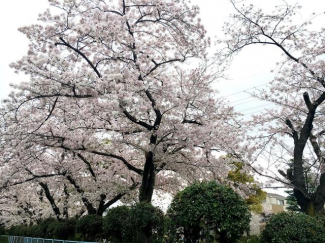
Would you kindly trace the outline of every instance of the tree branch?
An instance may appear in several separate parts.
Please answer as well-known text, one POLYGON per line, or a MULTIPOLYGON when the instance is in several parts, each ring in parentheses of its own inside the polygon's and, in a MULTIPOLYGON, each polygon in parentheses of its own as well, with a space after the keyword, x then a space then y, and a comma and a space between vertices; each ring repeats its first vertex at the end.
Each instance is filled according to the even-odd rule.
POLYGON ((86 61, 96 73, 99 78, 101 78, 101 75, 98 70, 93 64, 85 55, 85 54, 80 51, 79 49, 75 48, 72 46, 61 37, 59 39, 64 43, 55 43, 56 47, 58 45, 62 45, 68 47, 83 57, 86 61))

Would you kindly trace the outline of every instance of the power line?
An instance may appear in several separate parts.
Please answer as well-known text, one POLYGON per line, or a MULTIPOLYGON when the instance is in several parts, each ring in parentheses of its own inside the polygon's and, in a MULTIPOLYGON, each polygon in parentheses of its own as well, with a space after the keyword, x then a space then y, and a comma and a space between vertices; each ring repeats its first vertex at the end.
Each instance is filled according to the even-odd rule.
POLYGON ((231 105, 234 107, 238 106, 249 103, 260 99, 256 99, 255 97, 255 99, 248 101, 240 103, 241 104, 231 105))
POLYGON ((251 96, 246 98, 245 98, 233 101, 234 102, 229 102, 232 103, 237 103, 237 102, 249 99, 253 98, 251 96))
POLYGON ((263 109, 261 110, 259 110, 257 111, 244 114, 242 115, 245 116, 246 116, 257 113, 262 112, 265 110, 263 109))
POLYGON ((257 86, 255 86, 251 88, 236 92, 225 96, 222 96, 222 98, 230 97, 231 96, 241 93, 245 92, 249 90, 255 89, 255 88, 263 86, 269 84, 271 81, 268 82, 257 86))
POLYGON ((263 107, 272 105, 274 104, 265 104, 263 105, 258 106, 251 108, 250 108, 243 110, 237 112, 241 112, 254 109, 261 107, 263 107))

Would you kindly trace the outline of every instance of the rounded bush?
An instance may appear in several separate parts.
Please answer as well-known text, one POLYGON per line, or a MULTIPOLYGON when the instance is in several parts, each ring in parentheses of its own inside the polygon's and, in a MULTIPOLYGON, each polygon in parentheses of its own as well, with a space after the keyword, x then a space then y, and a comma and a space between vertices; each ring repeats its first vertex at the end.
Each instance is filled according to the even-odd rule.
POLYGON ((110 241, 117 242, 131 242, 135 241, 133 239, 134 235, 132 232, 132 225, 130 221, 130 208, 126 206, 119 206, 109 210, 107 214, 104 218, 103 221, 103 230, 104 238, 105 238, 110 241))
POLYGON ((48 228, 50 224, 56 221, 54 218, 47 218, 42 220, 41 220, 34 229, 33 231, 35 236, 37 237, 44 238, 49 238, 51 236, 51 232, 48 231, 48 228))
POLYGON ((320 214, 316 215, 316 219, 325 229, 325 216, 323 212, 322 214, 320 214))
POLYGON ((82 234, 84 238, 84 240, 93 241, 100 238, 102 234, 102 217, 97 215, 86 215, 82 217, 77 221, 76 226, 77 232, 82 234))
POLYGON ((76 228, 77 218, 73 217, 75 218, 70 218, 65 220, 64 222, 65 226, 64 228, 66 232, 65 233, 65 237, 67 237, 62 239, 73 239, 73 236, 74 238, 76 232, 76 228))
POLYGON ((245 230, 249 229, 249 225, 251 214, 248 206, 244 200, 232 189, 213 182, 202 182, 196 183, 186 188, 175 196, 168 211, 171 223, 171 235, 175 234, 176 241, 184 236, 186 242, 196 242, 203 240, 210 242, 217 240, 219 242, 236 242, 243 234, 245 230))
POLYGON ((130 218, 130 222, 133 228, 132 231, 137 233, 137 242, 145 242, 143 238, 151 239, 161 243, 164 232, 164 215, 162 211, 158 208, 153 206, 150 203, 142 202, 136 204, 131 207, 130 218))
POLYGON ((39 231, 39 225, 34 225, 27 227, 27 228, 25 232, 25 235, 23 236, 34 237, 39 237, 38 233, 39 231))
POLYGON ((48 236, 51 238, 66 240, 69 239, 69 236, 73 236, 74 234, 74 227, 71 226, 73 225, 69 225, 68 221, 54 221, 50 224, 49 225, 47 230, 48 232, 48 236))
POLYGON ((267 221, 265 229, 262 233, 261 243, 289 243, 287 242, 293 243, 297 242, 302 243, 325 243, 325 229, 320 222, 319 222, 314 218, 304 214, 300 213, 287 213, 283 212, 274 215, 267 221))
POLYGON ((75 218, 71 218, 64 221, 54 221, 49 224, 47 230, 47 234, 49 238, 52 238, 66 240, 72 238, 75 234, 76 223, 76 219, 75 218))

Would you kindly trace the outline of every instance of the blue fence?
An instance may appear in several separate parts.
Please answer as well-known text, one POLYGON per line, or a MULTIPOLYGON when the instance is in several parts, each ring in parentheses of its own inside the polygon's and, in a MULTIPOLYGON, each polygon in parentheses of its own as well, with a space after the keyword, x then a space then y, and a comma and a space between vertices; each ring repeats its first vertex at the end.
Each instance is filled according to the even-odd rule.
POLYGON ((13 236, 9 236, 8 239, 8 243, 98 243, 96 242, 89 242, 79 241, 63 240, 53 239, 35 238, 31 237, 13 236))

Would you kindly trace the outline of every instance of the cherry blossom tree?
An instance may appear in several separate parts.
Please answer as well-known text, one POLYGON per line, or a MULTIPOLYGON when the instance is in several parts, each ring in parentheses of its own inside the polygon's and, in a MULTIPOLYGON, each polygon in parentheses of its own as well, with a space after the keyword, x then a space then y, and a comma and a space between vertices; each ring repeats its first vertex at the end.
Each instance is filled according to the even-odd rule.
POLYGON ((50 217, 55 214, 53 214, 49 203, 46 202, 46 199, 44 194, 37 185, 38 184, 30 183, 27 185, 18 185, 13 188, 7 188, 1 190, 0 203, 0 218, 4 225, 8 227, 15 225, 29 225, 32 223, 38 222, 41 219, 50 217))
MULTIPOLYGON (((58 220, 65 219, 71 216, 81 215, 85 210, 89 214, 95 214, 102 215, 107 208, 127 194, 129 195, 129 200, 134 197, 131 192, 138 187, 138 183, 133 182, 130 187, 125 181, 113 175, 117 173, 106 164, 103 170, 103 163, 92 164, 88 163, 81 155, 72 154, 72 156, 66 153, 57 154, 53 149, 48 153, 38 153, 34 150, 32 154, 37 156, 27 157, 18 157, 13 159, 2 168, 1 181, 2 183, 1 190, 9 189, 14 191, 17 186, 24 186, 31 187, 29 183, 36 184, 45 199, 50 205, 53 210, 53 214, 58 220), (34 162, 37 158, 37 163, 34 162)), ((37 189, 32 185, 32 191, 37 189)))
MULTIPOLYGON (((252 95, 262 100, 271 102, 276 105, 274 109, 268 109, 259 115, 253 116, 253 121, 248 123, 255 135, 251 136, 250 140, 258 149, 256 155, 267 154, 268 162, 272 169, 266 176, 277 180, 288 186, 292 186, 299 205, 304 212, 312 215, 324 209, 325 195, 324 140, 324 102, 325 98, 324 61, 324 48, 325 38, 324 29, 317 31, 311 29, 310 20, 299 25, 295 25, 295 16, 299 11, 300 6, 296 5, 292 6, 285 3, 277 7, 273 13, 266 13, 252 5, 244 5, 240 7, 235 1, 231 1, 236 11, 230 22, 226 24, 224 30, 227 36, 227 56, 231 56, 250 46, 259 44, 279 49, 283 54, 284 59, 280 64, 274 79, 270 84, 270 88, 256 92, 252 95), (286 136, 290 138, 290 142, 285 141, 286 136), (279 175, 273 171, 278 168, 279 175), (259 125, 259 129, 255 128, 259 125)), ((262 175, 263 173, 254 163, 253 168, 262 175)), ((256 158, 261 159, 261 155, 256 158)))
MULTIPOLYGON (((185 0, 122 0, 114 1, 94 0, 50 1, 51 5, 62 12, 56 15, 48 10, 39 16, 40 24, 19 29, 30 39, 28 54, 12 65, 15 70, 30 75, 30 80, 13 86, 16 90, 4 102, 1 112, 1 166, 11 168, 18 168, 19 180, 25 181, 55 175, 61 187, 65 184, 74 190, 89 213, 101 212, 117 199, 132 195, 138 187, 138 201, 151 202, 154 189, 175 192, 184 185, 199 179, 217 179, 221 181, 228 176, 229 165, 219 154, 239 154, 248 159, 240 145, 244 135, 236 119, 237 114, 223 100, 215 97, 215 91, 211 85, 219 76, 217 67, 209 64, 207 53, 210 41, 198 17, 198 6, 190 7, 185 0)), ((9 177, 7 184, 18 183, 9 177)))

